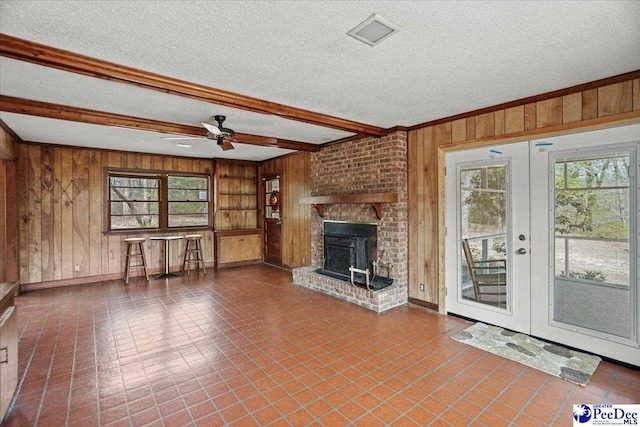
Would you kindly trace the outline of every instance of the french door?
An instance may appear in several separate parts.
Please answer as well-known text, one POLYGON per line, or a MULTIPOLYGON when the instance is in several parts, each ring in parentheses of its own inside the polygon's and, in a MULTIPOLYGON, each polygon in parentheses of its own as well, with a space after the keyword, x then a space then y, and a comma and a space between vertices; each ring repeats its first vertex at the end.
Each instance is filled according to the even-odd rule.
POLYGON ((446 260, 447 308, 449 312, 528 333, 530 329, 530 284, 528 167, 529 163, 527 141, 505 146, 484 148, 446 154, 446 260))
POLYGON ((638 223, 640 124, 622 127, 446 154, 446 258, 447 308, 449 312, 536 336, 640 366, 639 319, 640 302, 638 261, 640 237, 638 223), (504 292, 498 292, 496 286, 504 286, 504 292), (503 267, 497 261, 504 259, 503 267))
POLYGON ((638 339, 640 302, 638 268, 638 238, 639 156, 640 124, 597 131, 575 134, 530 142, 531 165, 531 178, 532 234, 537 237, 532 240, 532 301, 532 313, 531 334, 537 336, 640 366, 640 348, 638 339))

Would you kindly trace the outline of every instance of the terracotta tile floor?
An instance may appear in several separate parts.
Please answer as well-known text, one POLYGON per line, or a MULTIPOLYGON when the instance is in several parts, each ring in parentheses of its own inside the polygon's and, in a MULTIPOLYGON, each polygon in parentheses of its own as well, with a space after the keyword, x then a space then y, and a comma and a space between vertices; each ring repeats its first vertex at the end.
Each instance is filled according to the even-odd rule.
POLYGON ((586 389, 452 340, 448 337, 471 323, 407 306, 381 315, 292 285, 289 272, 263 266, 252 266, 147 283, 135 278, 128 287, 118 281, 26 293, 17 298, 20 340, 20 389, 6 425, 79 426, 214 425, 335 426, 352 424, 365 426, 484 425, 571 425, 572 403, 640 403, 640 372, 603 362, 586 389))

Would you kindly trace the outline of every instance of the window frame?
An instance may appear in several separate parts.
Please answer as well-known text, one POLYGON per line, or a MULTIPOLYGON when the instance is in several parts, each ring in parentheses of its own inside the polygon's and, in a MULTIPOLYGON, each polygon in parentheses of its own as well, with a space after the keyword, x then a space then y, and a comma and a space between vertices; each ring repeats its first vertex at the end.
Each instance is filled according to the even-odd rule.
POLYGON ((209 230, 213 228, 213 216, 214 200, 212 192, 213 188, 210 173, 203 173, 172 171, 147 170, 137 169, 108 168, 104 168, 103 198, 104 202, 103 210, 104 214, 103 223, 103 234, 126 234, 182 231, 209 230), (124 229, 111 227, 111 191, 110 178, 113 176, 147 179, 158 179, 158 226, 153 228, 130 228, 124 229), (207 225, 181 227, 177 226, 169 227, 168 223, 169 217, 168 208, 169 204, 168 185, 168 177, 191 177, 206 178, 207 186, 207 225))
POLYGON ((637 257, 635 250, 634 230, 636 227, 633 212, 635 212, 637 201, 634 197, 634 190, 637 186, 633 168, 637 161, 637 144, 617 144, 615 154, 609 149, 614 146, 605 145, 595 148, 581 148, 558 151, 549 156, 549 199, 554 204, 549 214, 549 224, 554 225, 550 229, 549 237, 553 242, 553 249, 549 253, 550 262, 553 267, 550 272, 552 280, 560 280, 604 287, 623 289, 629 289, 631 285, 631 279, 637 275, 633 262, 637 257), (556 208, 555 201, 559 191, 588 191, 614 189, 623 189, 626 188, 629 195, 629 210, 628 239, 586 237, 571 235, 559 235, 556 231, 556 208), (629 284, 622 284, 578 278, 570 276, 569 245, 570 240, 583 240, 621 242, 625 241, 629 243, 629 284), (628 182, 626 186, 580 187, 573 188, 568 186, 567 179, 567 163, 572 162, 604 159, 612 157, 622 157, 629 156, 629 163, 627 171, 628 182), (555 240, 559 238, 563 239, 565 247, 565 264, 564 269, 565 275, 556 275, 556 255, 557 245, 555 240), (558 163, 563 163, 564 182, 562 188, 556 188, 555 175, 558 163))

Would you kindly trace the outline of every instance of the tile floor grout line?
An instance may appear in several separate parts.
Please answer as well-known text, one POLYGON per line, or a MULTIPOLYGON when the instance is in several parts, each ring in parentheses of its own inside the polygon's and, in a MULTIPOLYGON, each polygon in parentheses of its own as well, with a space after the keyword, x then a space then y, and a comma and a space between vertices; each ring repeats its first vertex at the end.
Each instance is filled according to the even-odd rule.
MULTIPOLYGON (((94 328, 94 344, 96 346, 95 350, 96 364, 96 382, 97 404, 97 410, 98 424, 102 425, 101 421, 102 417, 100 389, 100 374, 99 376, 100 368, 97 358, 98 357, 97 338, 98 336, 94 328)), ((113 325, 112 317, 112 313, 110 304, 105 304, 105 314, 109 325, 113 325)), ((113 338, 115 346, 116 354, 117 356, 117 341, 115 336, 113 332, 113 328, 109 328, 110 330, 110 334, 113 338)), ((94 327, 95 329, 95 321, 94 323, 94 327)))
MULTIPOLYGON (((196 421, 191 413, 190 407, 184 399, 184 398, 180 392, 178 396, 178 397, 182 402, 185 407, 185 411, 189 414, 189 418, 191 418, 191 422, 193 423, 196 421)), ((158 299, 160 303, 160 304, 165 311, 171 314, 172 312, 162 300, 158 299)), ((190 342, 180 346, 180 348, 185 348, 194 345, 193 340, 190 340, 190 342)), ((202 341, 203 341, 207 338, 205 337, 200 340, 196 341, 196 343, 202 341)), ((175 348, 171 348, 171 349, 167 351, 173 351, 177 349, 175 348)), ((164 418, 163 416, 162 422, 164 425, 164 418)), ((214 403, 214 408, 215 406, 217 410, 218 409, 216 405, 214 403)), ((181 327, 184 333, 185 332, 183 328, 181 327)), ((172 298, 174 301, 176 300, 172 298)), ((178 352, 180 352, 179 350, 178 348, 178 352)), ((218 412, 220 412, 219 409, 218 412)), ((160 415, 162 415, 161 412, 160 415)))
MULTIPOLYGON (((521 415, 525 415, 529 416, 525 413, 525 407, 532 403, 535 398, 540 392, 543 387, 551 378, 556 378, 551 375, 541 371, 537 371, 542 373, 545 377, 544 381, 540 384, 536 390, 530 394, 528 401, 527 399, 527 404, 520 409, 518 411, 514 417, 510 424, 513 424, 521 415)), ((521 376, 525 371, 522 371, 521 376)), ((540 420, 533 418, 537 421, 540 420)), ((558 411, 555 412, 558 413, 558 411)))
MULTIPOLYGON (((574 388, 571 393, 567 393, 564 397, 563 403, 560 408, 564 407, 569 404, 570 400, 573 396, 573 392, 576 390, 574 388)), ((554 417, 551 422, 552 425, 555 425, 559 418, 562 414, 562 410, 561 409, 557 411, 554 417)))
MULTIPOLYGON (((112 425, 203 425, 210 422, 228 425, 260 424, 272 426, 343 422, 350 425, 386 423, 384 419, 410 424, 453 425, 465 418, 479 425, 528 414, 519 421, 537 423, 533 404, 541 405, 543 397, 556 397, 567 388, 545 376, 536 375, 530 368, 488 356, 479 357, 450 343, 449 333, 467 326, 454 318, 419 316, 411 309, 402 309, 379 316, 333 304, 331 298, 320 296, 300 298, 298 291, 278 283, 286 274, 251 279, 246 273, 224 272, 208 275, 207 281, 172 281, 170 285, 133 283, 125 289, 119 281, 60 292, 49 290, 24 300, 31 304, 30 315, 19 320, 40 326, 45 307, 60 316, 60 325, 76 324, 76 336, 58 334, 54 374, 68 369, 62 358, 74 351, 72 370, 84 392, 88 374, 94 378, 95 402, 81 401, 98 405, 97 423, 106 406, 118 404, 119 398, 100 399, 100 388, 109 396, 122 389, 125 407, 105 413, 110 421, 126 411, 130 420, 120 419, 112 425), (93 336, 70 315, 92 316, 93 336), (94 354, 79 350, 86 339, 92 339, 94 354), (170 415, 164 418, 158 408, 160 402, 173 402, 161 411, 170 415), (93 300, 88 308, 82 301, 93 300)), ((635 372, 608 369, 601 378, 608 388, 588 388, 587 394, 619 395, 630 380, 639 378, 635 372)), ((51 337, 44 341, 39 355, 32 352, 31 375, 51 347, 51 337)), ((24 385, 36 393, 24 396, 30 402, 38 391, 39 376, 24 376, 24 385)), ((25 327, 23 348, 27 353, 38 337, 25 327)), ((36 408, 31 403, 22 407, 22 415, 31 423, 36 408)), ((56 388, 66 376, 57 376, 49 384, 56 388)), ((555 412, 555 421, 565 412, 561 405, 555 412)), ((6 426, 16 427, 19 413, 6 426)), ((249 267, 260 275, 265 268, 249 267)), ((560 402, 543 407, 555 408, 560 402)))
MULTIPOLYGON (((36 353, 36 349, 41 339, 43 330, 51 310, 53 303, 49 303, 47 306, 47 312, 39 329, 37 337, 22 376, 16 388, 14 395, 10 404, 7 410, 7 415, 12 412, 19 397, 20 393, 30 369, 34 358, 36 353)), ((39 415, 40 408, 45 392, 43 388, 39 401, 38 410, 36 415, 39 415)), ((23 329, 23 334, 26 333, 27 325, 23 329)), ((34 424, 37 420, 37 416, 34 420, 34 424)))
MULTIPOLYGON (((363 408, 364 412, 359 416, 355 418, 352 422, 356 422, 362 419, 368 415, 374 416, 377 419, 381 419, 373 413, 375 409, 385 404, 388 399, 383 398, 373 407, 369 408, 365 408, 361 405, 357 405, 363 408)), ((369 378, 373 381, 375 381, 375 379, 369 375, 369 373, 363 371, 355 367, 353 368, 356 369, 362 374, 360 378, 364 377, 369 378)), ((372 391, 364 389, 362 393, 358 394, 357 396, 353 396, 354 399, 372 391)), ((347 402, 333 409, 338 410, 344 406, 345 406, 350 402, 347 402)), ((428 375, 428 372, 415 379, 418 381, 425 376, 428 375)), ((401 393, 397 390, 393 395, 398 395, 401 393)), ((400 412, 401 415, 405 414, 409 411, 400 412)), ((354 380, 349 380, 350 383, 355 384, 354 380)), ((346 356, 339 359, 343 360, 346 356)), ((336 373, 342 375, 342 372, 336 373)), ((407 389, 406 385, 403 389, 407 389)), ((358 403, 352 402, 356 405, 358 403)), ((392 361, 387 364, 393 363, 392 361)), ((382 419, 381 422, 385 422, 382 419)))
MULTIPOLYGON (((516 380, 521 377, 526 370, 523 365, 523 369, 519 372, 517 376, 513 377, 509 383, 493 398, 490 401, 483 410, 474 417, 471 421, 476 421, 481 422, 480 417, 486 410, 490 405, 498 401, 498 398, 505 393, 505 390, 511 385, 515 384, 516 380)), ((519 367, 521 364, 511 361, 507 359, 501 358, 501 365, 507 363, 516 363, 519 367)), ((495 366, 493 370, 487 373, 482 379, 488 378, 492 372, 498 371, 499 366, 495 366)), ((463 395, 460 399, 461 399, 469 393, 469 392, 474 390, 473 389, 463 395)), ((515 415, 513 420, 504 420, 511 423, 515 420, 515 415)), ((487 354, 483 354, 484 357, 488 356, 487 354)), ((515 414, 518 415, 518 413, 515 414)))
MULTIPOLYGON (((58 321, 58 326, 53 348, 52 351, 46 378, 44 382, 43 393, 41 401, 34 423, 37 426, 40 420, 41 411, 44 404, 44 399, 48 390, 48 386, 51 374, 56 358, 56 351, 60 337, 61 332, 62 328, 63 318, 62 316, 58 321)), ((63 309, 61 314, 66 313, 66 305, 63 305, 63 309)))
POLYGON ((74 381, 74 375, 75 371, 77 350, 78 342, 78 334, 79 316, 76 311, 76 319, 74 333, 74 351, 72 360, 71 375, 69 387, 69 397, 67 405, 67 412, 66 416, 65 425, 69 425, 69 419, 71 412, 72 401, 72 397, 74 381))

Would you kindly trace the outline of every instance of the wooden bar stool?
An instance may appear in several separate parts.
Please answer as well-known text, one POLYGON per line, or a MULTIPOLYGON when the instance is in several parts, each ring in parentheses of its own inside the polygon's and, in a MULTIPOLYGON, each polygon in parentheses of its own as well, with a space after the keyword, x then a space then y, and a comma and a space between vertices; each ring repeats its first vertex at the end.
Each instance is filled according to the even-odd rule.
POLYGON ((187 273, 189 276, 190 272, 191 264, 196 263, 196 269, 200 267, 200 263, 202 263, 202 269, 206 274, 206 269, 201 245, 202 235, 187 235, 183 237, 186 239, 186 244, 184 257, 182 269, 184 271, 186 265, 187 267, 187 273))
POLYGON ((148 275, 146 259, 143 244, 146 239, 144 238, 128 238, 123 240, 127 243, 126 263, 125 268, 125 281, 128 285, 131 269, 143 269, 145 274, 146 280, 150 280, 148 275), (137 259, 142 261, 142 263, 137 263, 132 265, 132 260, 137 258, 137 259), (137 252, 133 252, 133 248, 137 246, 137 252))

